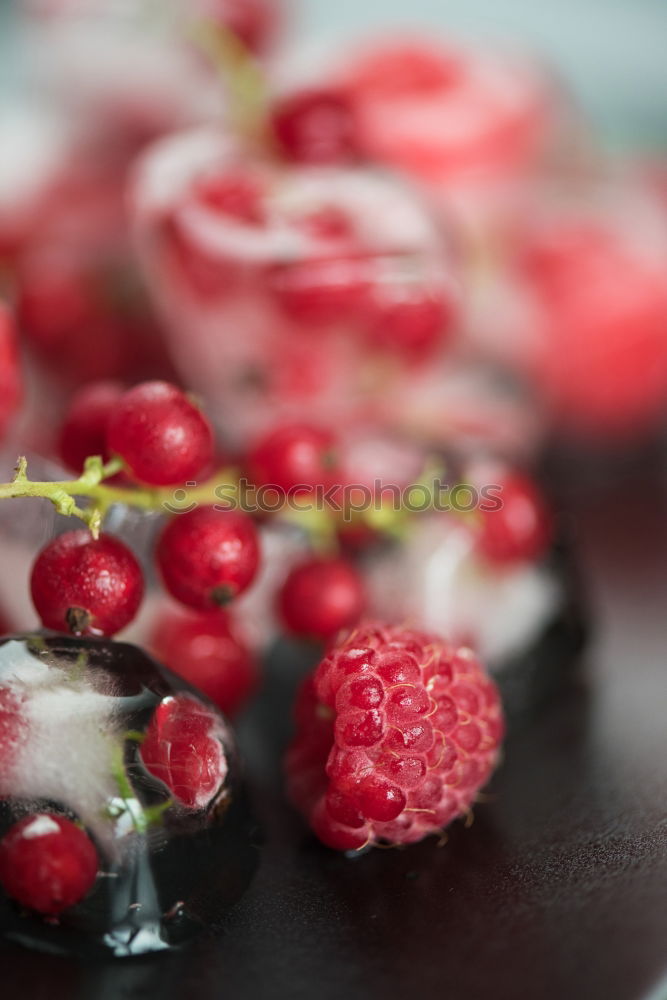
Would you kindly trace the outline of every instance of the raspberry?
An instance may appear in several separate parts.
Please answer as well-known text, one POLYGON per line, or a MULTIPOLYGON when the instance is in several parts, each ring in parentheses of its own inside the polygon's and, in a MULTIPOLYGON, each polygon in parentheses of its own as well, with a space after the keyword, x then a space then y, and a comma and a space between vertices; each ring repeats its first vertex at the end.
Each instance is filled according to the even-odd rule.
POLYGON ((285 580, 279 595, 279 609, 282 620, 290 631, 298 635, 318 639, 329 639, 339 631, 356 623, 364 612, 366 604, 365 586, 361 576, 352 564, 342 559, 312 559, 293 568, 285 580))
POLYGON ((281 152, 292 162, 321 165, 346 163, 355 159, 358 152, 352 108, 344 93, 332 89, 314 88, 292 94, 278 101, 272 110, 271 123, 273 132, 281 152))
POLYGON ((529 477, 515 472, 501 478, 499 498, 503 506, 496 510, 480 510, 481 519, 477 545, 478 550, 483 557, 494 564, 507 564, 526 561, 535 561, 546 553, 552 538, 552 520, 546 503, 536 485, 529 477))
POLYGON ((41 813, 28 816, 11 827, 0 843, 0 882, 8 895, 22 905, 46 916, 54 916, 81 901, 90 891, 95 883, 98 867, 98 857, 95 847, 85 832, 69 819, 53 814, 41 813))
POLYGON ((177 485, 196 478, 212 461, 214 449, 213 432, 206 418, 181 390, 166 382, 155 381, 142 383, 122 395, 109 420, 107 438, 109 450, 123 459, 133 477, 141 482, 157 486, 177 485))
POLYGON ((257 487, 272 487, 286 494, 308 493, 319 486, 331 486, 338 463, 335 437, 330 431, 307 424, 291 424, 276 428, 258 441, 247 457, 246 467, 249 480, 257 487))
POLYGON ((112 635, 124 628, 134 617, 141 603, 144 588, 141 568, 131 551, 115 537, 104 533, 95 540, 86 529, 61 534, 41 550, 33 566, 31 578, 31 592, 34 605, 45 627, 57 631, 89 636, 112 635))
POLYGON ((212 506, 204 506, 175 516, 168 522, 159 539, 156 553, 158 565, 166 588, 176 599, 187 606, 200 611, 211 610, 231 600, 248 587, 256 575, 259 561, 259 545, 255 527, 251 519, 244 513, 232 510, 219 510, 212 506))
POLYGON ((504 726, 498 692, 471 650, 454 648, 438 637, 396 626, 373 624, 359 626, 333 648, 303 685, 296 706, 296 734, 285 758, 290 798, 325 844, 342 851, 377 843, 411 843, 438 832, 453 819, 466 813, 495 767, 504 726))
POLYGON ((178 801, 189 809, 204 809, 220 791, 228 772, 228 766, 222 741, 222 732, 218 719, 212 710, 192 696, 179 695, 166 697, 157 707, 147 729, 145 738, 141 745, 140 754, 144 766, 156 778, 163 782, 178 801))
POLYGON ((119 400, 123 394, 123 388, 118 382, 104 381, 87 385, 73 396, 60 432, 59 451, 64 464, 79 474, 83 469, 85 459, 90 456, 99 455, 106 461, 110 458, 107 446, 107 429, 110 418, 119 400))
POLYGON ((228 616, 221 610, 215 612, 187 615, 173 612, 164 614, 154 625, 150 646, 156 657, 175 673, 203 692, 229 717, 234 715, 256 687, 258 678, 256 664, 250 652, 234 634, 228 616))

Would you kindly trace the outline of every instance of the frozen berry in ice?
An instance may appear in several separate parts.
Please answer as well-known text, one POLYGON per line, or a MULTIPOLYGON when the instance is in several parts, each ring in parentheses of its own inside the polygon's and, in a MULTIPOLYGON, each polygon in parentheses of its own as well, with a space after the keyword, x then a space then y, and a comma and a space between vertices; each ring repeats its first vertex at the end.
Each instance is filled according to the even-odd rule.
POLYGON ((98 856, 94 845, 84 830, 67 818, 49 813, 37 813, 26 817, 11 827, 0 842, 0 883, 7 894, 19 904, 46 916, 56 916, 66 909, 79 903, 90 891, 95 884, 98 868, 98 856))

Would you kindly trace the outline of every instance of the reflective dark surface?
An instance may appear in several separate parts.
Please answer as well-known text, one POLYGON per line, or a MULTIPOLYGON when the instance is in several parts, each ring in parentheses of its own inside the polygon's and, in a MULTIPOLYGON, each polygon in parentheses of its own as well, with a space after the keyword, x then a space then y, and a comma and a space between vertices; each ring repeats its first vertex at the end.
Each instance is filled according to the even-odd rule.
POLYGON ((308 998, 436 996, 451 999, 563 1000, 662 998, 667 992, 667 926, 667 724, 667 497, 663 483, 632 467, 626 476, 568 498, 595 625, 583 670, 564 669, 562 686, 512 725, 504 763, 469 829, 457 823, 443 848, 431 841, 406 850, 376 851, 351 861, 323 849, 312 840, 281 797, 279 750, 288 735, 286 672, 298 673, 295 663, 273 658, 265 695, 240 728, 256 806, 265 825, 267 842, 255 882, 224 922, 222 934, 202 938, 178 954, 106 964, 84 965, 7 948, 2 953, 4 996, 76 1000, 119 998, 308 998))

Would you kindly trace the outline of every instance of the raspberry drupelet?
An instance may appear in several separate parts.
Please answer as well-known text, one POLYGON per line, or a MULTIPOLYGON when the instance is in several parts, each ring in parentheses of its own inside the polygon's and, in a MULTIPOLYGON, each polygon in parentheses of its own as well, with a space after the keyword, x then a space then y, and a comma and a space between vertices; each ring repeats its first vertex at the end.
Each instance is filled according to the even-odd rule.
POLYGON ((351 850, 378 843, 407 844, 441 832, 453 819, 467 813, 495 766, 505 728, 498 691, 470 649, 452 647, 438 637, 401 627, 370 623, 354 630, 332 649, 301 688, 296 707, 296 734, 285 758, 289 796, 322 842, 336 850, 351 850))

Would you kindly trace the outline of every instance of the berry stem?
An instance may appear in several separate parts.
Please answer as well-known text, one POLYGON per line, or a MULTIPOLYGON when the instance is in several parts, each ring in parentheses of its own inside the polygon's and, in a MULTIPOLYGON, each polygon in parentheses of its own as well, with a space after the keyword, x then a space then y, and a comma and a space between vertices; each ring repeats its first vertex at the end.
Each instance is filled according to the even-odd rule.
POLYGON ((228 88, 231 123, 239 133, 252 140, 263 138, 268 114, 268 90, 264 76, 257 61, 238 37, 231 31, 205 20, 193 23, 190 29, 190 37, 209 60, 228 88))
POLYGON ((219 490, 224 487, 226 500, 235 488, 234 478, 227 470, 202 484, 181 489, 113 486, 103 482, 123 469, 123 462, 114 458, 105 465, 99 455, 86 459, 84 470, 79 478, 67 481, 31 481, 27 474, 27 459, 22 456, 18 461, 12 482, 0 484, 0 499, 35 497, 49 499, 59 514, 80 518, 87 524, 94 536, 98 534, 103 520, 109 508, 115 504, 121 504, 147 511, 185 511, 201 503, 215 503, 219 498, 219 490), (85 507, 78 506, 76 498, 86 498, 90 503, 85 507))

